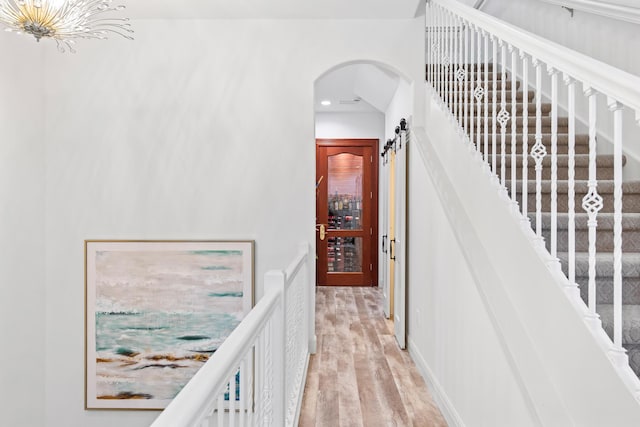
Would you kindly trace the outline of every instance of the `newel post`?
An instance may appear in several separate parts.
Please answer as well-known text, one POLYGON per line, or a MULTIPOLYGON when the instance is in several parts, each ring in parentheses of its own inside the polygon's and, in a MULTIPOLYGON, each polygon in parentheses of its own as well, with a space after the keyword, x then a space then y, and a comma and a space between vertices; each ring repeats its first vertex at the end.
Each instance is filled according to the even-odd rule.
POLYGON ((285 298, 286 294, 285 289, 285 276, 283 272, 275 270, 265 273, 265 294, 276 291, 279 295, 278 302, 275 308, 271 322, 271 343, 273 366, 272 399, 273 417, 271 425, 276 426, 285 426, 285 408, 286 404, 285 383, 286 360, 285 356, 286 312, 285 298))

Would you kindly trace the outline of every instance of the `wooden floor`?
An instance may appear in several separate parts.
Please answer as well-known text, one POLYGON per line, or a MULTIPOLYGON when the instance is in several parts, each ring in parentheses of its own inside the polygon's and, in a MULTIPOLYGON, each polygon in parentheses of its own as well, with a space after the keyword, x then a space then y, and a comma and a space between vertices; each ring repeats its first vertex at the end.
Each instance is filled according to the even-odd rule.
POLYGON ((384 318, 382 310, 382 295, 378 288, 364 287, 318 287, 316 295, 316 312, 317 354, 311 356, 300 419, 300 427, 387 427, 391 426, 408 427, 446 426, 444 419, 431 397, 422 378, 408 353, 398 349, 393 333, 393 323, 384 318))

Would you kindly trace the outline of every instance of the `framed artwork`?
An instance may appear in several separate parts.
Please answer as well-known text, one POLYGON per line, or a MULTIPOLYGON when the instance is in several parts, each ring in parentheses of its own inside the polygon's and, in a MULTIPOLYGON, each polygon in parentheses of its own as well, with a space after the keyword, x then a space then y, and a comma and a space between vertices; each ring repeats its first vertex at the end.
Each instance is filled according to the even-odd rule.
POLYGON ((254 301, 254 241, 124 241, 86 240, 85 245, 85 409, 163 409, 217 349, 252 308, 254 301))

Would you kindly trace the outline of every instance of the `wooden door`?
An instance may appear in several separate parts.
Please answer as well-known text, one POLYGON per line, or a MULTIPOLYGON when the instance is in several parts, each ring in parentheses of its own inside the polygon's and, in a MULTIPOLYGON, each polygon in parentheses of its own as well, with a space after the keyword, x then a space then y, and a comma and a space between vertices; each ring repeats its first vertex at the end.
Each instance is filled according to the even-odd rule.
POLYGON ((316 169, 317 195, 316 199, 317 237, 317 284, 333 286, 377 286, 377 187, 377 140, 316 140, 316 169))

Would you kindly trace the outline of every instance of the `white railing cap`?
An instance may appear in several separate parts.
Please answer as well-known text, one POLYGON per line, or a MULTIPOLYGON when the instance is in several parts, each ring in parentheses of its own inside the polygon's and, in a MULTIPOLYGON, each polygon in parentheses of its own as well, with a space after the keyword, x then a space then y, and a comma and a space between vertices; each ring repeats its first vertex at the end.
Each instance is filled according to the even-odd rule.
POLYGON ((433 0, 433 4, 439 4, 492 35, 522 51, 536 59, 584 84, 585 88, 591 88, 621 103, 635 111, 636 120, 640 120, 640 77, 629 73, 539 36, 507 23, 485 13, 474 9, 455 0, 433 0))

